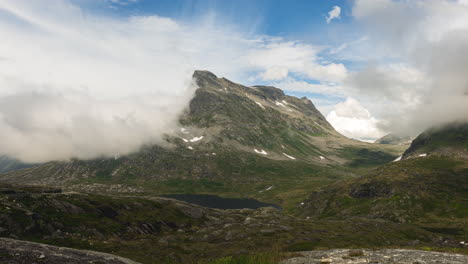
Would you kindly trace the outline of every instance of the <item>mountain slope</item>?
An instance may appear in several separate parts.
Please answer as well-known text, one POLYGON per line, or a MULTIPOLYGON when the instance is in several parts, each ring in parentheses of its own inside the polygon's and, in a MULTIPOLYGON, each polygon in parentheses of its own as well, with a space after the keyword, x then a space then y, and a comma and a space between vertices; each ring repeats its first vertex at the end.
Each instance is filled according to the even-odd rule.
POLYGON ((460 158, 468 158, 468 123, 453 123, 429 129, 421 134, 412 142, 411 146, 407 149, 403 155, 403 158, 413 157, 421 155, 442 154, 440 155, 456 156, 460 158))
POLYGON ((390 133, 376 140, 374 143, 381 144, 385 144, 402 145, 406 145, 411 144, 411 143, 413 139, 412 137, 408 136, 399 135, 399 134, 390 133))
POLYGON ((141 151, 128 155, 84 161, 79 159, 68 162, 50 162, 33 168, 0 175, 0 182, 58 186, 74 190, 89 191, 156 193, 215 193, 233 196, 245 195, 283 202, 293 203, 312 188, 335 181, 339 178, 354 176, 349 168, 355 169, 371 167, 388 162, 396 158, 402 151, 401 147, 369 144, 349 139, 336 132, 310 100, 285 95, 280 89, 266 86, 247 87, 216 76, 208 71, 196 71, 193 76, 199 86, 187 110, 180 118, 181 128, 166 136, 165 146, 145 146, 141 151))
POLYGON ((4 155, 0 155, 0 173, 4 173, 16 170, 27 168, 28 168, 38 165, 36 164, 31 164, 23 163, 19 161, 8 157, 9 156, 4 155))
POLYGON ((468 216, 468 161, 464 155, 464 147, 468 142, 465 132, 466 125, 453 125, 435 130, 431 129, 423 133, 416 139, 405 155, 410 158, 384 165, 362 177, 338 182, 325 187, 311 194, 300 210, 302 215, 322 219, 338 219, 354 217, 363 217, 373 219, 386 219, 400 223, 411 223, 415 225, 438 233, 454 235, 462 239, 468 235, 466 224, 468 216), (424 151, 428 151, 431 154, 419 156, 424 151))

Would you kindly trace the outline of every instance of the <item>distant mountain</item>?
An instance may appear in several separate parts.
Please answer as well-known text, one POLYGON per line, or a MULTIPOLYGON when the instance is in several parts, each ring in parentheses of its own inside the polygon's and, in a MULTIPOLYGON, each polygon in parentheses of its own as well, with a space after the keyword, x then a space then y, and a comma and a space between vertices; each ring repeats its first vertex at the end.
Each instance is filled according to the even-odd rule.
POLYGON ((411 144, 411 143, 414 138, 410 136, 406 136, 393 133, 390 133, 376 140, 374 143, 380 144, 384 144, 403 145, 407 145, 411 144))
POLYGON ((466 218, 468 214, 467 194, 468 178, 468 160, 466 154, 468 143, 467 124, 453 124, 448 126, 427 130, 416 138, 409 149, 405 152, 404 159, 380 167, 359 178, 342 181, 332 184, 312 193, 300 208, 301 215, 322 219, 348 219, 354 217, 361 217, 371 219, 385 219, 400 223, 411 223, 430 231, 443 234, 457 236, 461 238, 468 236, 468 229, 466 225, 466 218))
POLYGON ((4 173, 16 170, 27 168, 28 168, 38 165, 36 164, 30 164, 21 162, 15 159, 9 157, 5 155, 0 155, 0 173, 4 173))
POLYGON ((88 191, 181 193, 218 193, 237 195, 261 196, 275 193, 281 200, 294 201, 289 195, 299 196, 301 192, 291 192, 292 185, 307 188, 334 181, 338 178, 353 176, 349 168, 371 167, 391 161, 404 151, 401 147, 365 143, 349 139, 336 132, 310 100, 286 95, 278 88, 267 86, 247 87, 216 76, 212 73, 205 71, 196 71, 193 76, 199 86, 185 113, 180 118, 181 129, 166 136, 166 146, 146 146, 140 151, 131 155, 89 160, 74 160, 70 162, 50 162, 31 169, 12 172, 0 176, 0 181, 9 183, 40 184, 70 188, 74 190, 88 191), (283 192, 284 196, 277 193, 283 192))

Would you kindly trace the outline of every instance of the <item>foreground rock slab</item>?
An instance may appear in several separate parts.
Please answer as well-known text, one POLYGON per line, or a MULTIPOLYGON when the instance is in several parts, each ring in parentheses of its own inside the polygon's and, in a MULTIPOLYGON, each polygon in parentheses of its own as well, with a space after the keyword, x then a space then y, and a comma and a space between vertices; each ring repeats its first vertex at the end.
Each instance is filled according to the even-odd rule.
POLYGON ((281 264, 311 264, 320 263, 343 264, 359 264, 363 263, 372 264, 388 264, 392 263, 407 264, 463 264, 468 263, 468 256, 464 255, 416 250, 396 249, 370 250, 358 250, 336 249, 334 250, 320 250, 316 251, 300 252, 301 257, 295 257, 281 262, 281 264))
POLYGON ((79 264, 83 263, 108 264, 137 264, 139 263, 124 258, 109 254, 85 250, 79 250, 61 247, 52 246, 44 244, 4 238, 0 238, 0 263, 5 264, 25 264, 36 263, 59 264, 79 264))

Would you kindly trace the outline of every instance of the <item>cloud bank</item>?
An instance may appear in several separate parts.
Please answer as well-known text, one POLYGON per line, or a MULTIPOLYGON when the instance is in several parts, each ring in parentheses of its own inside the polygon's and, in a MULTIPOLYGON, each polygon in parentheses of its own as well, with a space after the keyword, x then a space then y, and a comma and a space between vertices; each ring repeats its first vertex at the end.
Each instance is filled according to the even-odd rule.
POLYGON ((347 100, 334 106, 334 110, 328 113, 326 118, 334 127, 337 131, 346 136, 355 139, 371 141, 377 138, 384 136, 386 133, 378 128, 378 120, 370 114, 371 113, 356 100, 352 98, 347 98, 347 100))
POLYGON ((367 96, 382 109, 380 115, 383 121, 378 125, 387 131, 414 134, 430 126, 457 120, 468 121, 468 76, 466 72, 468 65, 468 6, 466 1, 428 0, 403 1, 381 0, 356 0, 353 10, 353 15, 365 30, 373 47, 366 52, 375 56, 368 58, 368 66, 361 71, 351 74, 345 83, 350 87, 354 87, 362 95, 367 96))

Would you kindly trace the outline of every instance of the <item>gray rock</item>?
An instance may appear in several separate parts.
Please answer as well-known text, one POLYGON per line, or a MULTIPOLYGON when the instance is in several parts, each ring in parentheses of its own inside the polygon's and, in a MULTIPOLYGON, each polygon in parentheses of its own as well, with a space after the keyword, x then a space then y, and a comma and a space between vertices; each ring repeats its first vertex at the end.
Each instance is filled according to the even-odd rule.
POLYGON ((349 254, 356 251, 352 251, 345 249, 335 249, 333 250, 319 250, 315 251, 301 252, 302 257, 296 257, 282 261, 281 264, 301 264, 318 263, 347 264, 362 264, 366 263, 393 264, 397 263, 400 264, 462 264, 468 263, 468 256, 464 255, 416 250, 398 249, 366 250, 362 250, 362 256, 354 256, 358 254, 349 254))
POLYGON ((40 263, 57 264, 61 264, 65 263, 70 264, 94 263, 109 264, 139 264, 131 260, 110 254, 86 250, 79 250, 68 248, 52 246, 44 244, 37 243, 4 238, 0 238, 0 263, 11 264, 17 264, 36 263, 40 258, 40 263))

